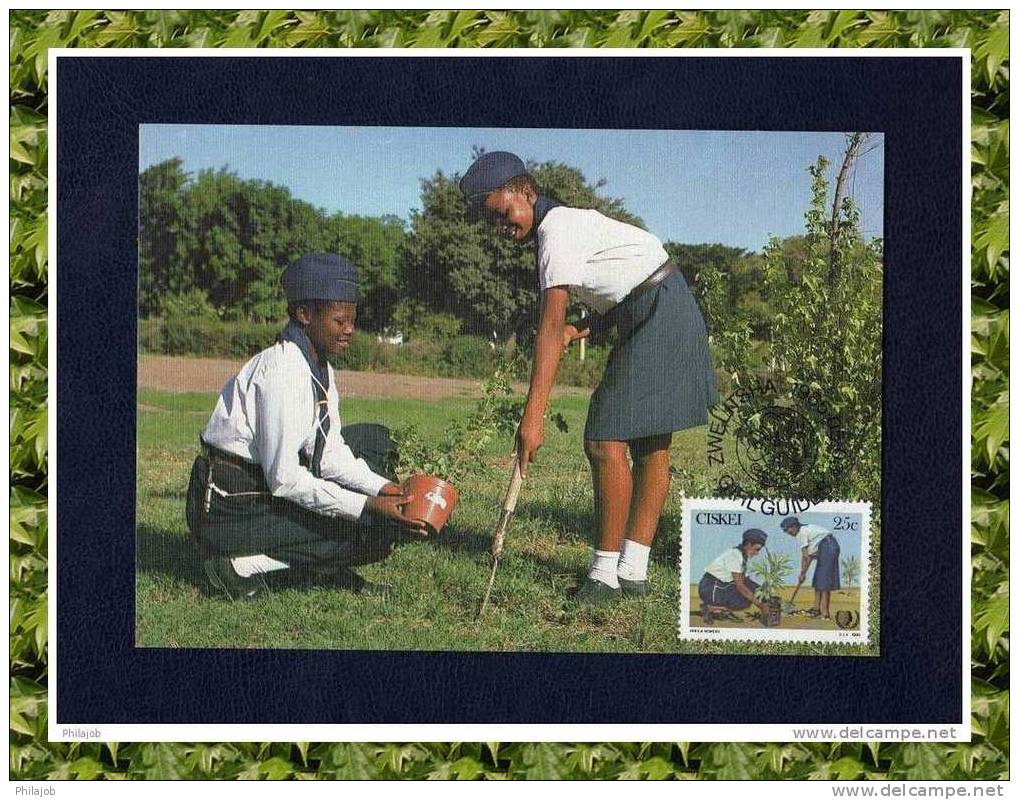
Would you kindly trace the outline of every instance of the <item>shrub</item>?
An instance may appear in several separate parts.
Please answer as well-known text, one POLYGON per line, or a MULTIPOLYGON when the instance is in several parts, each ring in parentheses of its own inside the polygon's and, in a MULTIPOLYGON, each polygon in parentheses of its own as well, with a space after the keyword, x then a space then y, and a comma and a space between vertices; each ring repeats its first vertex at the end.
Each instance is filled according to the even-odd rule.
POLYGON ((156 317, 139 320, 138 339, 138 348, 140 352, 157 353, 164 353, 163 324, 163 319, 156 317))
POLYGON ((487 377, 495 370, 496 352, 490 344, 480 337, 465 335, 459 335, 448 341, 443 348, 442 357, 443 361, 442 370, 447 376, 487 377))
POLYGON ((461 333, 462 321, 453 315, 431 311, 421 302, 412 298, 406 298, 397 304, 391 317, 391 327, 404 333, 408 341, 416 339, 427 339, 441 342, 453 339, 461 333))
POLYGON ((176 355, 192 355, 235 358, 248 357, 271 344, 283 326, 279 323, 227 322, 217 319, 176 316, 170 316, 164 319, 155 318, 139 322, 139 348, 145 351, 176 355))
POLYGON ((557 384, 562 385, 593 388, 599 383, 603 375, 610 351, 610 347, 600 346, 592 346, 587 348, 584 362, 579 359, 579 346, 574 343, 564 355, 560 363, 557 375, 557 384))
POLYGON ((515 394, 511 384, 513 369, 511 363, 503 363, 485 382, 482 395, 466 418, 452 420, 436 442, 424 442, 413 425, 393 431, 399 456, 398 471, 402 474, 422 473, 435 475, 453 483, 468 475, 484 473, 490 469, 484 452, 490 443, 500 437, 511 437, 516 430, 524 402, 523 398, 515 394))
POLYGON ((207 292, 200 289, 194 288, 181 293, 164 295, 160 304, 165 317, 194 318, 210 320, 220 318, 216 308, 209 299, 207 292))
POLYGON ((355 330, 352 342, 343 355, 336 363, 337 368, 359 371, 386 371, 393 360, 397 346, 379 341, 376 335, 355 330))

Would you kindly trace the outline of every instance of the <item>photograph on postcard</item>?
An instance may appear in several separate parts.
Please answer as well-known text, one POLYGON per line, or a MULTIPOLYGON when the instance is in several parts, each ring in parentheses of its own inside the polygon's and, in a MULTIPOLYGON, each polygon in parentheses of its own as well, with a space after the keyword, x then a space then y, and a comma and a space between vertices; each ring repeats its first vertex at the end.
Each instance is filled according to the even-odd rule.
POLYGON ((880 551, 884 137, 881 132, 144 124, 139 129, 136 643, 141 647, 876 655, 880 551))

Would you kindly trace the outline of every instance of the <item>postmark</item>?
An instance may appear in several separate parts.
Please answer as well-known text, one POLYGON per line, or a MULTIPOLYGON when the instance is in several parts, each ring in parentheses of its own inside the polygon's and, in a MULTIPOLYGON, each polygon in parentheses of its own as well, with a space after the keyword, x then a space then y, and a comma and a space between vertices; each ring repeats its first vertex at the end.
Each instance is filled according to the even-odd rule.
POLYGON ((706 457, 709 465, 719 470, 718 489, 727 496, 741 497, 764 493, 805 498, 823 498, 831 496, 835 490, 826 471, 817 468, 823 449, 838 448, 845 436, 844 425, 823 396, 803 386, 783 387, 770 377, 732 388, 711 410, 706 445, 706 457))
POLYGON ((809 643, 813 642, 863 646, 871 644, 870 565, 871 503, 855 501, 813 502, 805 499, 687 498, 683 500, 680 572, 679 636, 681 640, 809 643))

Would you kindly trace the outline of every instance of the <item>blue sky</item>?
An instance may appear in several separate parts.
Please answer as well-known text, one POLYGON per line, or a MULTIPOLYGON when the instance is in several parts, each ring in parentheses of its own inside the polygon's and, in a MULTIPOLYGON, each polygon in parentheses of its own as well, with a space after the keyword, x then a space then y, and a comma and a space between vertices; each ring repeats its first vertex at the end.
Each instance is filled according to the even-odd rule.
MULTIPOLYGON (((768 534, 767 547, 770 552, 793 555, 793 570, 788 580, 795 583, 799 567, 799 549, 795 539, 778 528, 782 518, 742 509, 741 526, 695 525, 691 532, 691 580, 695 583, 699 581, 708 565, 727 547, 732 547, 740 544, 743 530, 756 527, 768 534)), ((861 532, 857 531, 834 531, 840 546, 842 561, 853 555, 861 561, 861 532)), ((835 516, 848 517, 860 524, 861 518, 860 513, 848 514, 817 513, 808 511, 796 515, 803 524, 814 523, 833 532, 835 516)), ((763 552, 751 560, 749 568, 765 556, 763 552)), ((808 574, 808 583, 812 576, 811 570, 808 574)))
MULTIPOLYGON (((176 156, 182 159, 187 172, 226 167, 246 179, 260 179, 288 187, 293 195, 326 210, 373 216, 391 214, 405 219, 420 203, 420 180, 440 170, 448 174, 465 172, 475 143, 489 150, 511 150, 526 159, 560 161, 579 167, 589 181, 605 178, 604 195, 624 198, 628 209, 642 218, 651 232, 663 239, 687 243, 716 242, 760 251, 770 234, 785 236, 803 233, 803 215, 810 198, 808 167, 820 153, 829 158, 833 178, 844 151, 844 134, 836 132, 784 132, 648 131, 552 129, 168 125, 143 124, 140 134, 140 169, 176 156)), ((862 227, 867 238, 883 236, 883 136, 875 134, 856 170, 851 189, 861 207, 862 227)))

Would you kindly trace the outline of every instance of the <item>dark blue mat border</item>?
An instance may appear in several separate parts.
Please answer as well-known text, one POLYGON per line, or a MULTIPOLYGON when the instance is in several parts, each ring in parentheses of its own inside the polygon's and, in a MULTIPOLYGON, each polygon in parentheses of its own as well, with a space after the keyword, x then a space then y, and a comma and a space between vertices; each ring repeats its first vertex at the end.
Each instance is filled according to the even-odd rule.
POLYGON ((502 56, 469 60, 416 58, 184 58, 63 56, 58 60, 57 173, 57 327, 58 723, 307 722, 558 722, 953 723, 962 719, 962 405, 962 206, 961 59, 938 57, 517 58, 502 56), (137 125, 149 122, 880 131, 885 134, 885 300, 882 585, 882 655, 878 658, 724 657, 720 656, 175 650, 134 648, 134 579, 137 125))

